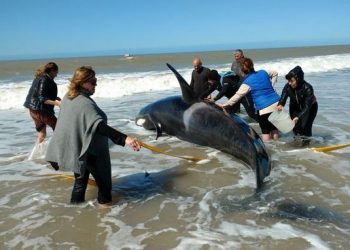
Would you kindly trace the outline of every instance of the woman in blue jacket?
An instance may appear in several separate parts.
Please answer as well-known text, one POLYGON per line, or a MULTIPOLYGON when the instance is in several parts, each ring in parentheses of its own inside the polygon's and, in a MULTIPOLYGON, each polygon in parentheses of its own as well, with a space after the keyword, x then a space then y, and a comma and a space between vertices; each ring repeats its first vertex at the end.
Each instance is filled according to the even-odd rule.
POLYGON ((277 110, 277 105, 280 98, 273 88, 271 82, 270 78, 268 73, 264 70, 255 71, 253 61, 249 58, 243 58, 241 62, 241 69, 244 74, 243 82, 239 89, 234 96, 229 99, 225 104, 221 105, 222 108, 226 108, 233 105, 239 101, 242 97, 251 92, 251 94, 255 107, 258 112, 258 120, 262 133, 262 141, 268 141, 271 139, 275 139, 275 140, 279 138, 278 130, 273 124, 268 121, 268 118, 272 112, 277 110))

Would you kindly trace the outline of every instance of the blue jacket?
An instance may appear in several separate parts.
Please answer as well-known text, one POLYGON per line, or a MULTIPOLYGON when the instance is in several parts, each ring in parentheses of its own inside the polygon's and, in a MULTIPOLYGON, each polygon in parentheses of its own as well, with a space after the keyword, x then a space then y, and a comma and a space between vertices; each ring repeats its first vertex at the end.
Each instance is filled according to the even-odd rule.
POLYGON ((271 81, 268 74, 265 70, 258 70, 260 71, 256 71, 249 74, 244 78, 243 83, 246 84, 250 87, 253 100, 257 110, 261 110, 279 101, 280 97, 279 96, 275 91, 272 86, 271 81))

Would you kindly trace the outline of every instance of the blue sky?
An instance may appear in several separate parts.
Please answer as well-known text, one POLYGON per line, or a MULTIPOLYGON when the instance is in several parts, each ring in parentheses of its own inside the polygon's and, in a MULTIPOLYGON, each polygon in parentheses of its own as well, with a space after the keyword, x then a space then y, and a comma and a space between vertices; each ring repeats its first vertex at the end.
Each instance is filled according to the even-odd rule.
POLYGON ((159 53, 183 51, 218 50, 240 48, 262 48, 338 44, 350 44, 350 0, 306 0, 302 1, 278 0, 267 0, 263 1, 253 0, 243 1, 225 0, 221 1, 205 0, 200 1, 184 0, 173 1, 159 0, 114 0, 101 0, 97 1, 83 0, 60 0, 56 1, 40 0, 1 0, 0 28, 1 32, 0 41, 0 59, 12 59, 115 54, 159 53))

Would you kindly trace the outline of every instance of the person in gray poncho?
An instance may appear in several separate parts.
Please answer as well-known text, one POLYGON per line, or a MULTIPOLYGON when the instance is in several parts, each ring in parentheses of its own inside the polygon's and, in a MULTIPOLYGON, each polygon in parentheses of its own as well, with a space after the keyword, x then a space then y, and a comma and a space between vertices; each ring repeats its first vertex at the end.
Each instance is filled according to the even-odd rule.
POLYGON ((70 170, 74 171, 75 181, 72 192, 71 199, 71 203, 79 203, 85 201, 85 195, 90 173, 93 176, 98 187, 98 195, 97 200, 99 204, 106 204, 112 202, 111 166, 108 143, 108 137, 116 144, 123 146, 126 144, 136 151, 140 150, 140 144, 137 139, 128 136, 114 129, 107 125, 107 115, 101 110, 90 96, 94 94, 97 80, 94 71, 91 67, 83 66, 76 70, 70 84, 68 92, 63 99, 61 103, 61 107, 55 131, 47 149, 46 159, 57 171, 59 167, 65 170, 70 170))

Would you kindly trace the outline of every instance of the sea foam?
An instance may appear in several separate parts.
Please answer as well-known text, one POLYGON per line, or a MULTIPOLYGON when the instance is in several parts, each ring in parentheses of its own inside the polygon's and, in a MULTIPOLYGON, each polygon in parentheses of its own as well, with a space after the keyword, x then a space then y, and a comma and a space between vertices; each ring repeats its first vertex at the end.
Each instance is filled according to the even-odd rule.
MULTIPOLYGON (((129 96, 138 93, 144 93, 158 91, 175 89, 179 87, 178 82, 169 69, 162 71, 137 72, 127 73, 119 73, 97 74, 98 81, 96 91, 93 98, 118 98, 124 96, 129 96)), ((324 72, 335 72, 350 69, 350 54, 335 54, 337 55, 317 56, 310 57, 288 58, 279 59, 268 61, 259 61, 255 62, 255 69, 273 70, 279 72, 280 78, 285 75, 290 70, 297 65, 301 66, 306 74, 310 74, 324 72)), ((0 110, 15 109, 23 108, 23 104, 33 79, 28 80, 17 82, 0 81, 0 110)), ((62 98, 67 91, 70 76, 66 75, 59 75, 55 80, 58 85, 58 95, 62 98)), ((225 72, 230 69, 231 63, 217 65, 206 65, 221 72, 225 72)), ((190 81, 192 68, 184 68, 178 70, 189 83, 190 81)))

